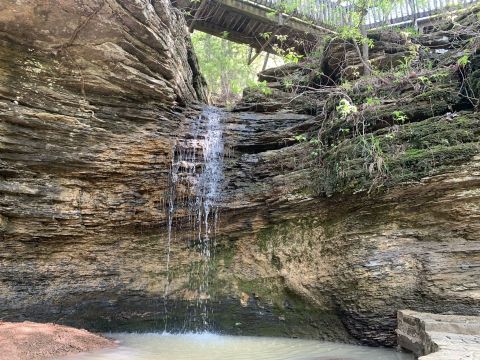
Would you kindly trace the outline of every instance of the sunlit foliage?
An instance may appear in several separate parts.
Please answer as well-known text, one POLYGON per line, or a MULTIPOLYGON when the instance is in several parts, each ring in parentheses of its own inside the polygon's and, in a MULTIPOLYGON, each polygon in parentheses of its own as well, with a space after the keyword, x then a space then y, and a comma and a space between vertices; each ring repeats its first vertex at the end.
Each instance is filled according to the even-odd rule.
MULTIPOLYGON (((228 32, 221 39, 205 33, 196 31, 192 35, 192 40, 196 54, 199 60, 201 70, 207 81, 211 99, 214 103, 230 105, 239 99, 244 88, 254 85, 257 81, 257 74, 262 68, 265 59, 263 54, 257 57, 251 65, 248 66, 249 46, 235 43, 228 40, 228 32)), ((282 64, 277 58, 277 65, 282 64)))

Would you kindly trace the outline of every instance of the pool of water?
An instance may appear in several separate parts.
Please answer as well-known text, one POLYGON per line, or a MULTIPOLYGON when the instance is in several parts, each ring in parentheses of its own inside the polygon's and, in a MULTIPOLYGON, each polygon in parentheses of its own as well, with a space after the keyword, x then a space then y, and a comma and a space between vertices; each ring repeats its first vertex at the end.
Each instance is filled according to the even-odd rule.
POLYGON ((279 338, 257 337, 226 336, 209 333, 173 335, 169 334, 109 334, 108 336, 119 340, 120 344, 119 348, 88 354, 84 354, 68 359, 83 360, 190 360, 308 360, 414 360, 413 356, 388 349, 367 347, 309 340, 279 338))

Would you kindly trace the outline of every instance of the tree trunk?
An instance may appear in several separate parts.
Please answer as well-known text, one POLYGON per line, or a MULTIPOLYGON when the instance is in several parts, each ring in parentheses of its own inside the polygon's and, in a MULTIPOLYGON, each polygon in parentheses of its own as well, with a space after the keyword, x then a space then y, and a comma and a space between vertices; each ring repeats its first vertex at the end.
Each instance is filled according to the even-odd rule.
POLYGON ((362 45, 362 62, 364 65, 364 75, 371 75, 371 70, 369 60, 369 48, 367 34, 367 29, 365 24, 364 21, 360 27, 360 31, 364 41, 362 45))

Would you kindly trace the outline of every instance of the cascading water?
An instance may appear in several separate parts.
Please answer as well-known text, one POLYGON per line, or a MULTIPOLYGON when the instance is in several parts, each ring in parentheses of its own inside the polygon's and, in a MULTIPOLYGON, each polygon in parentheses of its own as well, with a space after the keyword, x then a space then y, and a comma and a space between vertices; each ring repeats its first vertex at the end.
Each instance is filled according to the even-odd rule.
POLYGON ((218 216, 218 205, 221 193, 221 184, 223 180, 223 151, 224 153, 222 114, 216 109, 209 108, 204 111, 203 116, 206 120, 205 125, 205 135, 201 143, 202 147, 203 161, 203 169, 196 184, 196 192, 195 206, 193 210, 195 214, 195 226, 197 234, 197 240, 196 245, 202 256, 200 278, 197 301, 198 307, 201 311, 202 328, 207 328, 208 308, 207 309, 208 298, 210 261, 214 245, 216 228, 218 216))
POLYGON ((177 142, 174 147, 167 198, 167 224, 168 230, 166 263, 167 275, 167 281, 164 292, 165 330, 168 330, 168 318, 167 303, 171 279, 170 272, 170 265, 171 255, 170 248, 174 233, 175 225, 186 225, 184 224, 174 224, 177 218, 183 222, 190 224, 192 236, 188 243, 200 256, 199 261, 193 265, 190 274, 189 287, 194 289, 196 300, 195 305, 191 310, 191 314, 184 327, 188 330, 202 331, 208 329, 208 311, 210 264, 213 252, 218 215, 219 202, 221 198, 221 188, 223 180, 223 157, 224 153, 223 132, 223 113, 218 109, 211 107, 206 107, 194 123, 188 137, 177 142))

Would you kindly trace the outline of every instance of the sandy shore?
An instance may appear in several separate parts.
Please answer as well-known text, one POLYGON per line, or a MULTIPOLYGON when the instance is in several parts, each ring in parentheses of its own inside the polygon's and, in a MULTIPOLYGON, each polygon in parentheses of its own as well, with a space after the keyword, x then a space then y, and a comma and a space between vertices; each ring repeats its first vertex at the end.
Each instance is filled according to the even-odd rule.
POLYGON ((51 359, 83 352, 93 351, 104 348, 115 347, 116 343, 114 341, 87 331, 59 325, 28 322, 16 323, 0 322, 0 358, 11 360, 38 360, 51 359))

